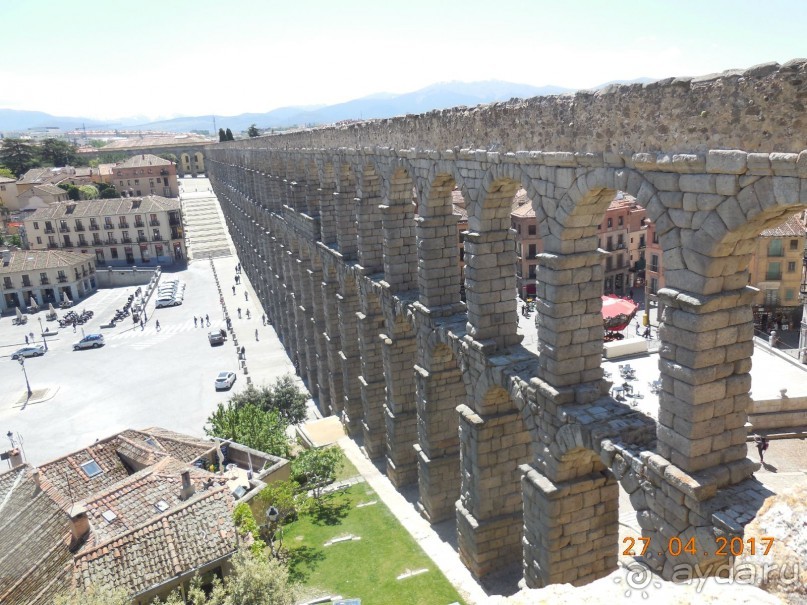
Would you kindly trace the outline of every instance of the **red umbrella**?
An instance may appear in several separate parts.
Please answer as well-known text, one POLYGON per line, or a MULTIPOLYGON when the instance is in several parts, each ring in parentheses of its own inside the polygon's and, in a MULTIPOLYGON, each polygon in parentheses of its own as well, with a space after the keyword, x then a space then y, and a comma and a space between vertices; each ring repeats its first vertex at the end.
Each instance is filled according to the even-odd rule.
POLYGON ((613 331, 620 331, 624 329, 628 326, 638 310, 638 305, 631 300, 622 298, 612 295, 602 296, 602 313, 605 329, 613 331))

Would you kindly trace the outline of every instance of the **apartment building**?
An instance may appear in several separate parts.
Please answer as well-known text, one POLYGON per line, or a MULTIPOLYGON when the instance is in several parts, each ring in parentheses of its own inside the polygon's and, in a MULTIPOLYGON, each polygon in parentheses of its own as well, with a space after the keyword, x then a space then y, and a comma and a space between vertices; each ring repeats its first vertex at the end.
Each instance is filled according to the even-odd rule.
POLYGON ((172 162, 151 154, 141 154, 132 157, 111 167, 112 176, 111 182, 119 192, 130 197, 139 197, 147 195, 157 195, 169 198, 179 197, 179 194, 176 165, 172 162))
POLYGON ((756 322, 763 330, 780 320, 784 326, 796 328, 803 305, 799 298, 805 259, 805 212, 792 216, 784 223, 774 228, 764 230, 757 239, 757 245, 749 267, 749 283, 760 290, 754 309, 756 322))
POLYGON ((171 199, 154 195, 141 197, 89 200, 77 202, 65 202, 37 210, 24 220, 25 235, 30 248, 35 250, 56 249, 67 249, 94 255, 97 266, 156 265, 168 265, 185 260, 187 256, 185 246, 180 203, 178 199, 171 199))
POLYGON ((49 303, 57 305, 66 297, 72 301, 81 300, 97 290, 95 260, 90 256, 63 250, 32 251, 28 250, 3 250, 0 255, 0 314, 11 312, 18 308, 23 312, 34 303, 41 308, 49 303))

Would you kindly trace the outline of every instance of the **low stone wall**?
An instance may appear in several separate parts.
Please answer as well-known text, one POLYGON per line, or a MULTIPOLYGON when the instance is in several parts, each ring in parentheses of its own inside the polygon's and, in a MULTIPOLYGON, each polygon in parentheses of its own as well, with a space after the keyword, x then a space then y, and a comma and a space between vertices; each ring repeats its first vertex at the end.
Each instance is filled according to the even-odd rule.
POLYGON ((749 421, 752 425, 754 430, 768 431, 778 429, 798 427, 807 425, 807 397, 789 397, 785 395, 778 398, 766 400, 754 400, 749 413, 749 421))
POLYGON ((604 357, 607 359, 613 359, 628 356, 647 353, 648 347, 646 338, 629 338, 619 341, 606 342, 603 346, 604 357))
POLYGON ((146 268, 138 267, 116 268, 98 269, 96 273, 97 282, 99 288, 108 288, 132 286, 145 285, 151 281, 155 274, 159 274, 160 268, 159 266, 155 268, 150 267, 146 268))

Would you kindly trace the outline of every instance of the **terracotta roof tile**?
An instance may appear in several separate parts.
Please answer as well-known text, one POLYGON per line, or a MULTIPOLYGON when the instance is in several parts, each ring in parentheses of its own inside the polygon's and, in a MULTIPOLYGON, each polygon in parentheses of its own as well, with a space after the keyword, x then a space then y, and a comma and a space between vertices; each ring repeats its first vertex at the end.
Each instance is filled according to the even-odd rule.
POLYGON ((8 266, 0 261, 0 275, 22 271, 34 271, 52 268, 61 268, 89 262, 94 264, 94 257, 76 252, 57 250, 16 250, 11 252, 8 266))
POLYGON ((68 215, 75 218, 150 213, 148 212, 180 210, 180 201, 175 198, 166 198, 154 195, 148 195, 141 198, 131 198, 100 199, 75 202, 60 202, 45 208, 39 208, 25 220, 53 220, 62 218, 68 215))
POLYGON ((807 230, 801 219, 801 212, 790 217, 784 222, 777 226, 765 230, 760 233, 760 237, 804 237, 807 230))

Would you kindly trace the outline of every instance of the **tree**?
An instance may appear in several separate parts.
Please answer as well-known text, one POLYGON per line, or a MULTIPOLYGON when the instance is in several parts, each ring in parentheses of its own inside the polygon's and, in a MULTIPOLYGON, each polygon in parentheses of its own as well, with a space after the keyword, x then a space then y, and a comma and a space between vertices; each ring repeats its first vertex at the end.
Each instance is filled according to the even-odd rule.
POLYGON ((15 178, 16 178, 14 174, 7 168, 0 166, 0 177, 15 178))
POLYGON ((233 141, 234 139, 233 133, 232 132, 230 128, 227 128, 226 131, 226 140, 229 141, 233 141))
POLYGON ((248 136, 251 138, 256 137, 260 135, 260 133, 258 129, 254 123, 248 127, 247 132, 248 136))
POLYGON ((169 161, 175 164, 176 164, 178 160, 176 155, 172 153, 162 153, 164 154, 159 154, 158 157, 169 161))
POLYGON ((95 186, 91 185, 82 185, 78 187, 80 194, 80 199, 84 200, 99 199, 99 190, 95 186))
POLYGON ((43 141, 39 147, 38 154, 42 163, 54 166, 66 166, 74 164, 77 158, 76 150, 75 146, 65 141, 52 138, 48 138, 43 141))
POLYGON ((235 406, 240 407, 250 403, 256 405, 265 411, 276 411, 288 424, 295 425, 305 421, 307 413, 306 408, 307 395, 295 384, 292 376, 287 374, 276 379, 274 385, 270 388, 265 386, 257 387, 250 385, 242 392, 232 396, 230 400, 235 406))
POLYGON ((97 183, 98 192, 101 199, 111 199, 120 197, 116 190, 114 186, 109 184, 103 183, 97 183))
POLYGON ((109 143, 106 141, 95 139, 91 139, 88 144, 92 147, 97 149, 105 146, 109 143))
POLYGON ((339 447, 334 446, 326 448, 315 448, 304 450, 292 461, 291 469, 293 479, 304 485, 306 489, 314 490, 314 498, 319 498, 323 487, 333 482, 337 471, 344 465, 344 454, 339 447))
POLYGON ((255 404, 248 404, 241 406, 236 406, 231 401, 226 404, 218 404, 217 410, 209 416, 205 427, 205 431, 207 435, 235 441, 247 446, 276 456, 285 458, 289 456, 290 445, 285 431, 289 424, 275 411, 265 411, 255 404))
POLYGON ((38 166, 39 163, 36 157, 36 150, 34 146, 27 142, 20 139, 7 138, 3 140, 0 146, 0 163, 16 175, 20 176, 26 172, 31 168, 38 166))
POLYGON ((68 192, 68 198, 71 200, 77 201, 81 199, 81 193, 79 188, 74 185, 70 183, 61 183, 57 186, 63 189, 68 192))
POLYGON ((227 137, 226 133, 223 128, 220 128, 218 133, 219 135, 219 142, 223 142, 227 141, 227 137))

